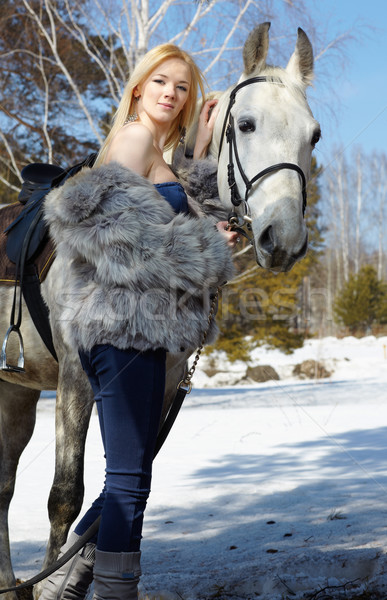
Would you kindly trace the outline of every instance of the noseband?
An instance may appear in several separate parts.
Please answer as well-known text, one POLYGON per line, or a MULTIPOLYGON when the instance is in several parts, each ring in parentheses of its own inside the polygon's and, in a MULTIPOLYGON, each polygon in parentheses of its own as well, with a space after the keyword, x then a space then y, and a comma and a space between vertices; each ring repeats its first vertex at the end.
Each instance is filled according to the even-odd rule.
MULTIPOLYGON (((307 200, 306 183, 306 179, 303 171, 297 164, 285 162, 275 164, 264 169, 250 179, 246 175, 240 161, 236 140, 234 121, 231 110, 235 102, 235 98, 238 91, 243 88, 254 83, 266 82, 273 83, 277 82, 264 76, 260 76, 246 80, 237 85, 231 92, 229 101, 223 125, 218 156, 219 160, 223 142, 225 136, 229 147, 229 161, 227 169, 228 175, 228 182, 233 206, 237 207, 244 203, 244 212, 243 219, 249 226, 251 219, 249 216, 248 197, 254 183, 268 174, 284 169, 293 170, 301 176, 303 205, 302 203, 303 216, 305 212, 307 200), (243 200, 240 195, 235 178, 233 156, 235 156, 236 163, 240 174, 245 184, 245 195, 243 200)), ((245 233, 237 227, 239 220, 236 212, 231 212, 229 219, 230 225, 245 235, 245 233)))

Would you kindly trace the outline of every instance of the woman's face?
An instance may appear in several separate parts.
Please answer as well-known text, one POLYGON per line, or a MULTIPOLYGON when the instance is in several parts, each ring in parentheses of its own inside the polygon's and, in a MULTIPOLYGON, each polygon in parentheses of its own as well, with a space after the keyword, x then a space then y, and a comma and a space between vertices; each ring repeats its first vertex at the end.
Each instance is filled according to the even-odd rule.
POLYGON ((137 108, 137 113, 142 121, 149 119, 155 124, 164 125, 170 125, 176 118, 183 108, 188 98, 188 93, 191 82, 190 68, 182 59, 169 59, 159 65, 145 81, 142 85, 135 89, 135 96, 140 96, 137 108))

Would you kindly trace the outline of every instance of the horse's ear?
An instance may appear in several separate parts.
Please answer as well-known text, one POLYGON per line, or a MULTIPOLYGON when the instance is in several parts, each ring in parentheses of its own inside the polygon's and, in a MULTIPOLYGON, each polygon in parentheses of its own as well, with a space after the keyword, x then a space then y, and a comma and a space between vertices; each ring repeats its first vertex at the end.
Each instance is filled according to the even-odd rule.
POLYGON ((298 28, 298 36, 295 50, 288 63, 286 71, 303 82, 306 86, 311 84, 313 79, 313 64, 314 62, 312 46, 308 37, 304 31, 300 28, 298 28))
POLYGON ((270 26, 270 22, 265 22, 256 27, 249 35, 245 43, 243 51, 244 71, 245 75, 250 75, 255 71, 259 72, 265 63, 267 54, 268 53, 269 39, 268 33, 270 26))

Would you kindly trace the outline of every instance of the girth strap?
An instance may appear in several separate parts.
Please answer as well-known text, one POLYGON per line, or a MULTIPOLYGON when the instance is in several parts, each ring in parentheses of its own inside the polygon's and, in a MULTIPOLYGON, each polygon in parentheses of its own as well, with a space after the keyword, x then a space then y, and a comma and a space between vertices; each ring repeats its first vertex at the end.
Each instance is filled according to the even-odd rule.
POLYGON ((43 299, 41 293, 41 284, 38 276, 36 272, 34 275, 24 277, 23 286, 23 295, 29 311, 32 320, 42 340, 54 359, 58 362, 57 354, 54 347, 49 318, 49 311, 46 304, 43 299))

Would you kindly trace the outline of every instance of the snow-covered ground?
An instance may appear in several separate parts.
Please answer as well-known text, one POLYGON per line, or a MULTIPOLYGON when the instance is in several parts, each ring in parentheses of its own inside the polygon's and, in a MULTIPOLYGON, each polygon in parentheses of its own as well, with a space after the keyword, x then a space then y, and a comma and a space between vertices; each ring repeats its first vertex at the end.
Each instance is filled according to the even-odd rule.
MULTIPOLYGON (((188 397, 171 434, 155 462, 152 491, 146 514, 144 533, 142 591, 151 599, 200 600, 273 600, 306 598, 329 585, 329 598, 346 589, 355 592, 378 590, 381 598, 387 598, 387 338, 366 337, 360 340, 348 337, 342 340, 331 338, 310 341, 292 355, 261 349, 254 351, 252 364, 272 365, 281 376, 281 380, 254 384, 245 382, 219 387, 229 371, 236 382, 244 379, 245 364, 228 365, 221 359, 223 373, 209 379, 200 369, 194 376, 195 388, 188 397), (310 358, 322 361, 333 373, 329 379, 299 381, 292 374, 293 365, 310 358)), ((39 571, 48 534, 46 503, 53 473, 54 457, 54 404, 52 394, 40 400, 35 433, 20 462, 16 491, 10 513, 10 524, 13 561, 16 575, 24 580, 39 571)), ((103 457, 96 416, 93 415, 87 444, 85 507, 98 494, 103 478, 103 457)), ((203 369, 210 360, 205 356, 199 363, 203 369)))

